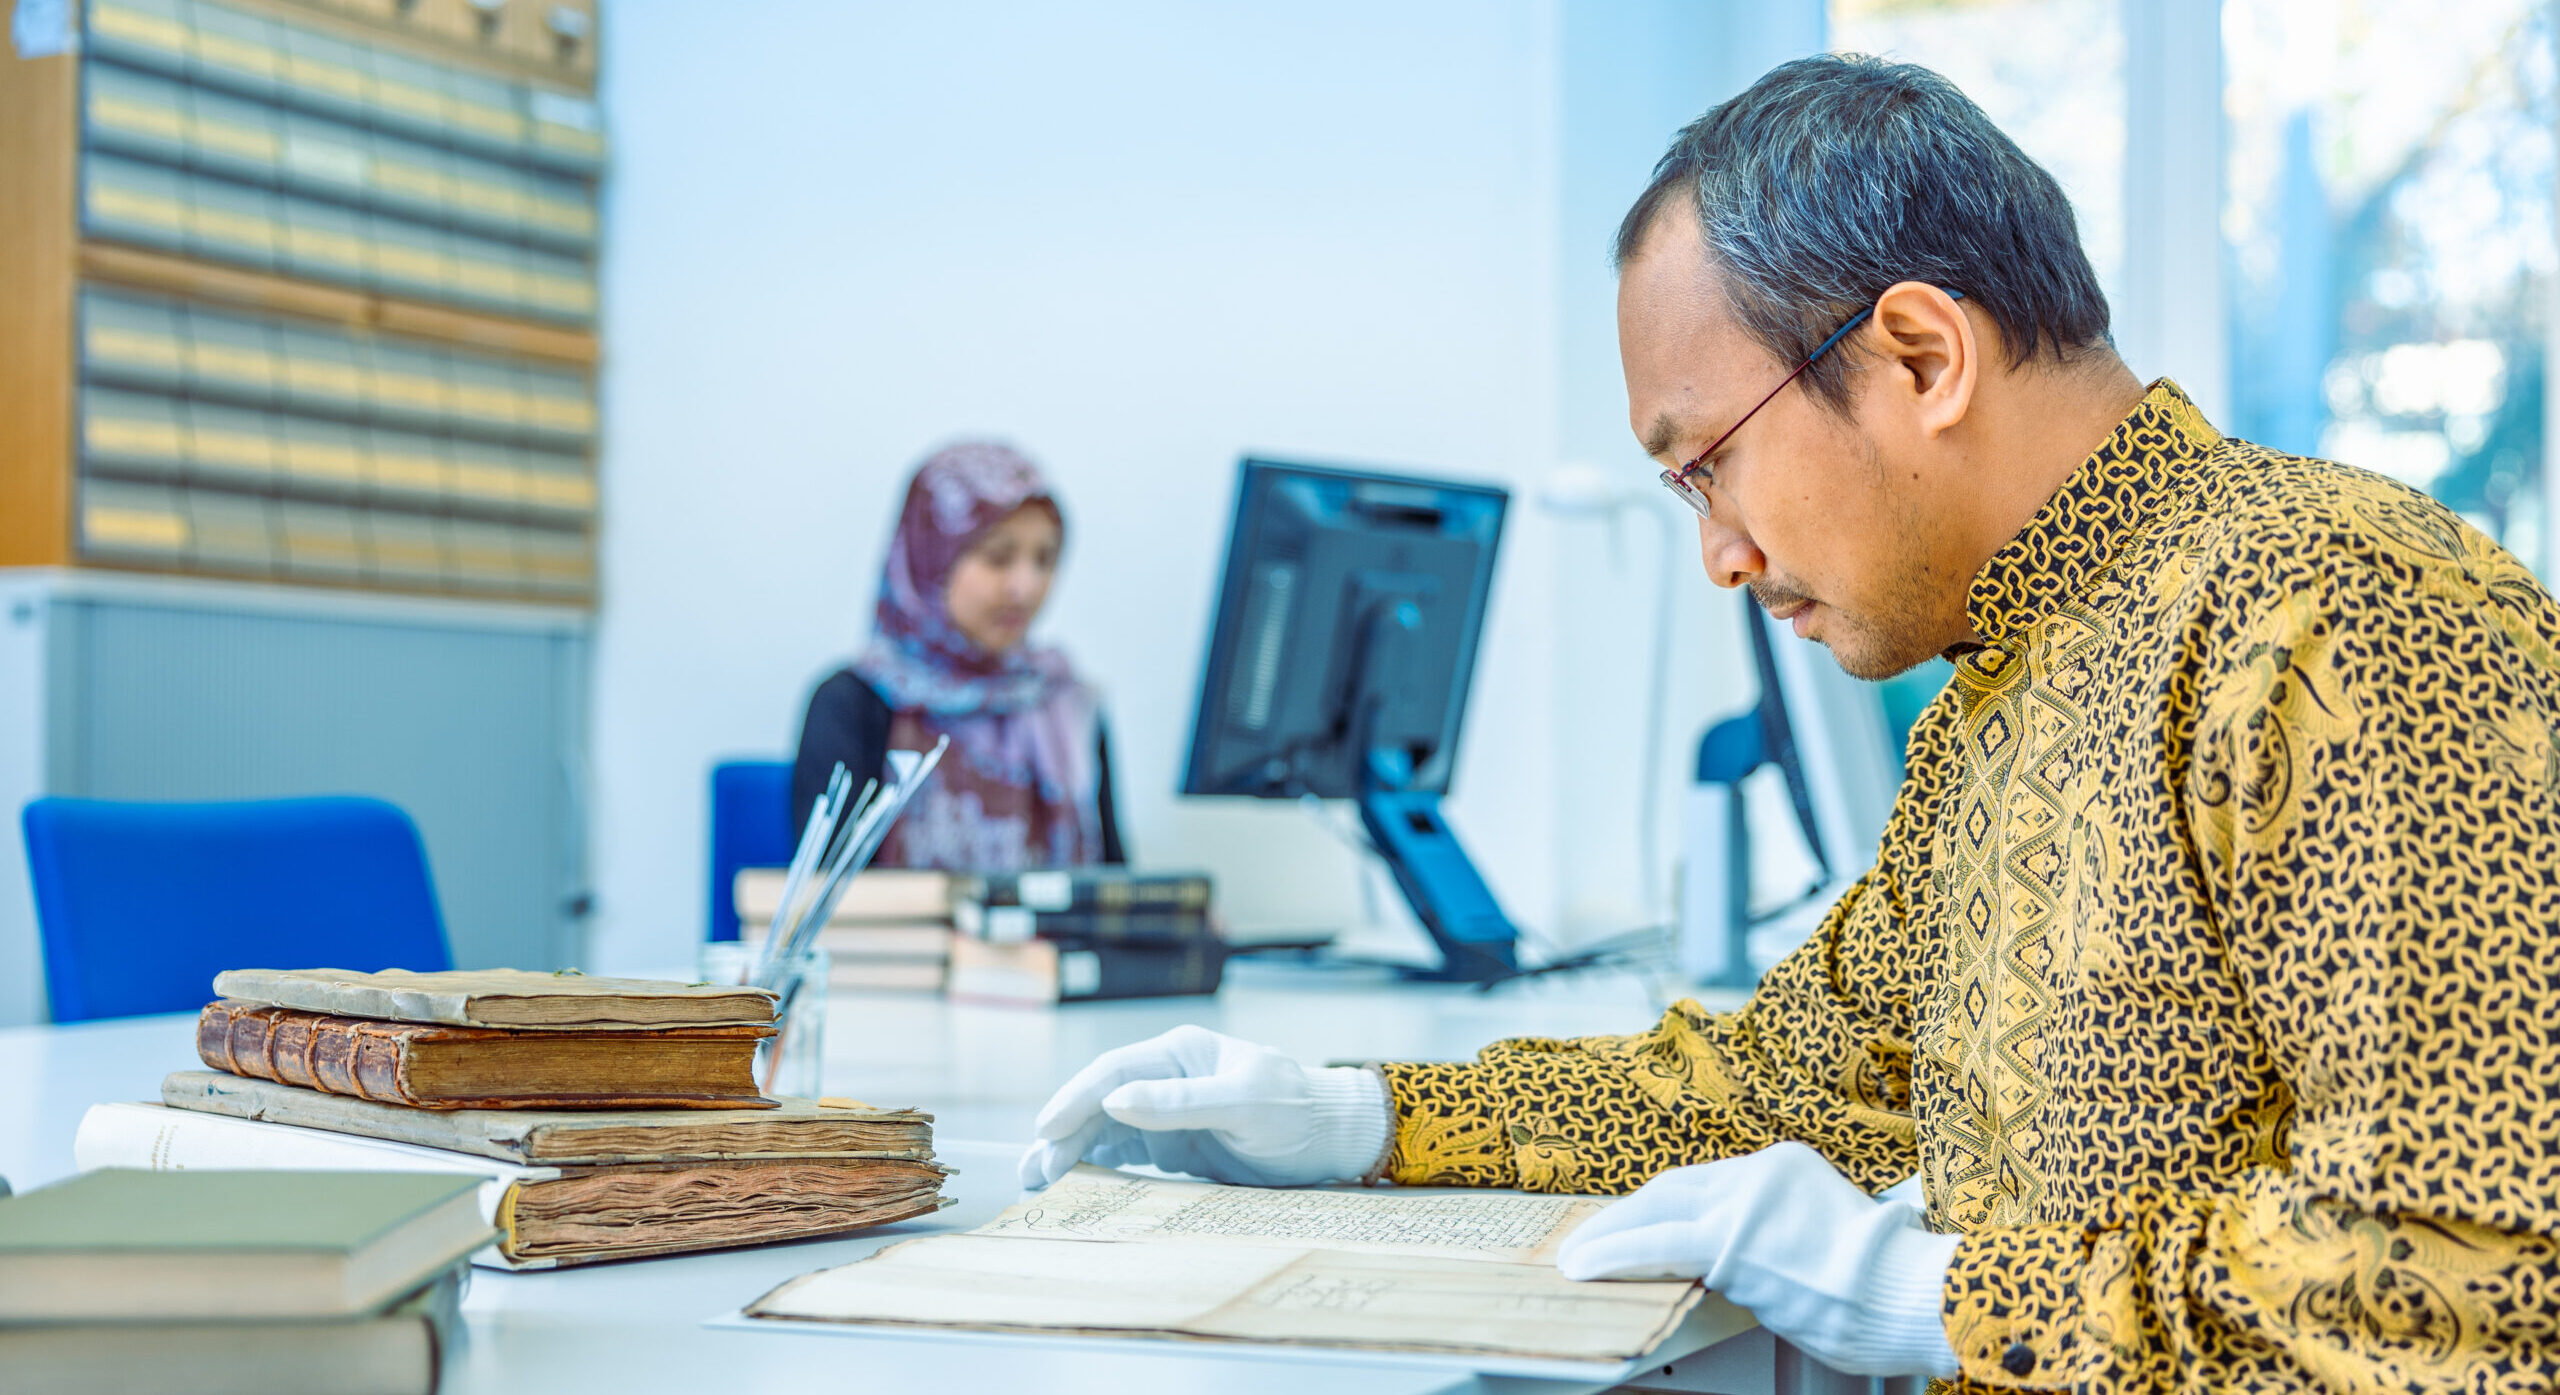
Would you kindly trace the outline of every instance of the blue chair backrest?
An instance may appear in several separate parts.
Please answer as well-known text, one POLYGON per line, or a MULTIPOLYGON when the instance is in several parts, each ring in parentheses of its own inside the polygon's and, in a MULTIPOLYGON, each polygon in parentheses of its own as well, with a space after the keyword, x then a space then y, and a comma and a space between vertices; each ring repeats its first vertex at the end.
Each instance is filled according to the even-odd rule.
POLYGON ((212 976, 231 967, 449 970, 453 965, 419 834, 397 806, 369 798, 326 797, 233 803, 131 803, 43 797, 26 805, 22 817, 54 1022, 193 1010, 212 1000, 212 976))
POLYGON ((742 868, 788 867, 796 847, 799 832, 789 808, 793 765, 787 762, 741 760, 721 763, 711 773, 711 867, 707 940, 735 942, 741 935, 733 899, 734 879, 742 868))

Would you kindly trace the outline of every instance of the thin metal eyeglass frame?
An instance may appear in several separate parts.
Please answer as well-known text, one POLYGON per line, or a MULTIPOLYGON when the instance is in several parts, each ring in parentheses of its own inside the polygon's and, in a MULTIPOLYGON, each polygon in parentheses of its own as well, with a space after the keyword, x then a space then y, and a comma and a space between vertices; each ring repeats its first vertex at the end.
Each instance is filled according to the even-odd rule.
MULTIPOLYGON (((1702 518, 1711 517, 1710 504, 1703 490, 1689 482, 1689 477, 1704 467, 1706 461, 1763 408, 1860 324, 1873 315, 1875 307, 1870 304, 1838 327, 1804 360, 1729 428, 1689 461, 1676 469, 1666 469, 1660 472, 1660 481, 1702 518)), ((1963 299, 1962 291, 1949 291, 1950 299, 1963 299)))

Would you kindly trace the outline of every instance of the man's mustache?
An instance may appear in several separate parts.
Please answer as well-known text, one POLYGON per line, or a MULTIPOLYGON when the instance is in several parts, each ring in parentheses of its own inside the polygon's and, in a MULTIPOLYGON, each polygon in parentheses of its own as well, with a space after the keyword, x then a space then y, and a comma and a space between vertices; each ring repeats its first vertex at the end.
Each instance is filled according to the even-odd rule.
POLYGON ((1765 610, 1773 614, 1812 600, 1810 596, 1792 591, 1766 580, 1750 582, 1747 588, 1754 601, 1765 610))

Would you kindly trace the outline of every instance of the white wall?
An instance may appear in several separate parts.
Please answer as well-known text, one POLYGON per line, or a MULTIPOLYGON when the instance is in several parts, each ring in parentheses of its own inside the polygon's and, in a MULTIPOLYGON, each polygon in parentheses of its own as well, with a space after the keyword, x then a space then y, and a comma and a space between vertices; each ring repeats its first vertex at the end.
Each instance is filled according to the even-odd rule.
MULTIPOLYGON (((1709 584, 1697 555, 1693 517, 1652 482, 1659 468, 1644 458, 1630 428, 1614 326, 1615 277, 1607 259, 1616 228, 1678 129, 1782 60, 1823 48, 1824 10, 1820 0, 1622 0, 1564 8, 1559 43, 1558 458, 1590 463, 1627 482, 1670 527, 1671 660, 1656 787, 1655 843, 1661 883, 1642 895, 1639 846, 1648 657, 1662 592, 1660 520, 1637 515, 1557 524, 1552 595, 1557 614, 1553 739, 1559 752, 1558 917, 1563 938, 1588 939, 1650 923, 1664 914, 1679 837, 1679 807, 1705 727, 1750 706, 1757 693, 1737 598, 1709 584)), ((1764 842, 1773 869, 1791 874, 1789 832, 1764 842)), ((1752 790, 1772 829, 1791 830, 1792 817, 1766 798, 1752 790)))
MULTIPOLYGON (((862 6, 621 0, 606 15, 606 109, 616 153, 608 210, 603 592, 595 697, 596 964, 618 968, 684 963, 701 933, 706 870, 705 781, 717 757, 788 752, 807 687, 863 639, 881 544, 908 465, 954 432, 1003 433, 1053 469, 1070 510, 1069 557, 1046 627, 1112 695, 1125 825, 1141 861, 1214 868, 1229 911, 1244 923, 1334 925, 1357 916, 1353 860, 1292 808, 1173 799, 1238 454, 1364 462, 1531 486, 1556 460, 1556 23, 1550 0, 1381 5, 862 6)), ((1521 499, 1507 539, 1451 813, 1513 914, 1542 927, 1555 918, 1558 837, 1550 525, 1521 499)))

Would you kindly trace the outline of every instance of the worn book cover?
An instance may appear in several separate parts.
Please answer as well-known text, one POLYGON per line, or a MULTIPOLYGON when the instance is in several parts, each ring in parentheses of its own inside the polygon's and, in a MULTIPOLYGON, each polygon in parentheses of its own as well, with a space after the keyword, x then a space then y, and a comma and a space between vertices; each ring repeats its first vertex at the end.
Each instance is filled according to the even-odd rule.
POLYGON ((877 1109, 848 1100, 782 1098, 768 1109, 426 1110, 329 1094, 275 1081, 201 1070, 171 1073, 162 1083, 161 1100, 172 1108, 319 1129, 450 1150, 519 1164, 603 1164, 792 1157, 874 1157, 930 1161, 932 1116, 917 1111, 877 1109))
POLYGON ((0 1203, 0 1324, 134 1319, 325 1318, 367 1313, 424 1283, 486 1242, 492 1233, 478 1205, 476 1180, 423 1170, 387 1169, 361 1173, 314 1172, 150 1171, 147 1157, 83 1163, 91 1171, 0 1203))
POLYGON ((1127 913, 1205 912, 1211 904, 1214 883, 1205 872, 1139 873, 1111 866, 964 875, 954 879, 950 893, 954 907, 972 903, 987 907, 1019 907, 1037 912, 1093 911, 1127 913))
POLYGON ((756 1043, 776 1030, 769 1026, 735 1026, 582 1033, 490 1029, 370 1020, 220 1000, 200 1012, 196 1044, 201 1061, 216 1069, 341 1095, 425 1108, 766 1108, 752 1073, 756 1043))
POLYGON ((1571 1361, 1621 1361, 1652 1351, 1702 1299, 1697 1284, 1685 1281, 1576 1283, 1557 1274, 1551 1258, 1565 1235, 1606 1200, 1494 1192, 1274 1190, 1166 1180, 1081 1165, 1055 1185, 972 1232, 906 1241, 860 1261, 793 1279, 746 1307, 748 1318, 1029 1332, 1102 1334, 1518 1356, 1571 1361))
MULTIPOLYGON (((815 947, 826 952, 833 961, 941 962, 946 959, 953 930, 950 921, 933 921, 860 923, 831 922, 817 932, 815 947)), ((750 922, 743 924, 740 940, 752 949, 760 949, 770 929, 766 923, 750 922)))
POLYGON ((1036 939, 1014 944, 998 944, 964 936, 954 939, 945 991, 954 999, 998 1003, 1037 1004, 1215 993, 1220 985, 1227 953, 1224 943, 1208 935, 1170 944, 1036 939))
POLYGON ((73 1143, 79 1166, 282 1172, 434 1171, 467 1179, 500 1236, 495 1244, 472 1255, 475 1264, 504 1269, 548 1268, 846 1233, 934 1212, 946 1204, 939 1191, 948 1170, 924 1158, 780 1157, 605 1165, 522 1165, 445 1149, 140 1103, 106 1103, 86 1112, 73 1143))
MULTIPOLYGON (((870 867, 851 878, 829 917, 829 925, 887 922, 948 921, 951 904, 951 875, 935 870, 870 867)), ((733 905, 742 924, 769 924, 777 915, 787 874, 783 869, 749 868, 738 872, 732 886, 733 905)))
POLYGON ((1194 911, 1037 911, 1021 906, 987 906, 965 901, 955 907, 954 924, 959 934, 998 943, 1016 943, 1033 938, 1159 944, 1175 944, 1216 937, 1208 915, 1194 911))
POLYGON ((461 1328, 459 1294, 467 1267, 455 1265, 436 1280, 377 1313, 338 1319, 258 1320, 188 1320, 146 1319, 74 1324, 0 1325, 0 1369, 10 1392, 256 1392, 260 1395, 434 1395, 444 1359, 461 1328))
POLYGON ((252 1003, 379 1020, 531 1030, 602 1031, 691 1026, 761 1025, 773 1022, 775 994, 761 988, 585 976, 576 972, 546 973, 509 969, 426 972, 391 970, 368 972, 318 969, 233 969, 216 976, 213 987, 218 996, 252 1003))

